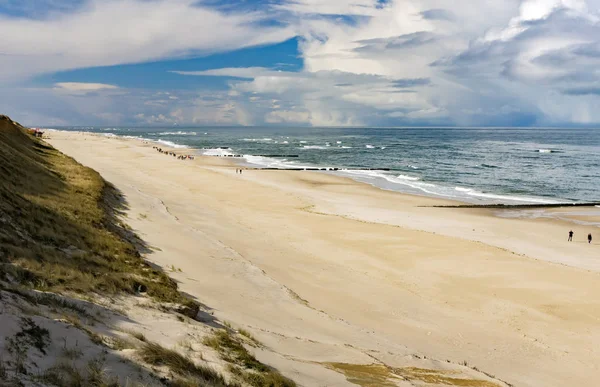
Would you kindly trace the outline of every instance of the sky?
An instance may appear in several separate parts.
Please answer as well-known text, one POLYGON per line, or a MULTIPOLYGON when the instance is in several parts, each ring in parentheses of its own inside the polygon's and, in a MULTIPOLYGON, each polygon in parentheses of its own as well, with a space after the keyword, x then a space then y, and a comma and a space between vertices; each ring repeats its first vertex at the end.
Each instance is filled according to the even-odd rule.
POLYGON ((479 0, 475 1, 403 0, 0 0, 0 112, 30 126, 200 126, 204 125, 247 126, 600 126, 600 0, 479 0))

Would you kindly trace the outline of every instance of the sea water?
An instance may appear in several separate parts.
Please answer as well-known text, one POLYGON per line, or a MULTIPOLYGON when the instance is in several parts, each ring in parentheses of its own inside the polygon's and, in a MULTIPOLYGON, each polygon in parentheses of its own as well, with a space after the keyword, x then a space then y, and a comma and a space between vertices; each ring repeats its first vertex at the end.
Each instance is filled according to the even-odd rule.
POLYGON ((600 129, 484 128, 257 128, 253 127, 151 128, 125 128, 74 127, 57 129, 77 130, 147 139, 166 146, 187 149, 187 153, 195 152, 215 156, 244 155, 237 161, 253 167, 288 168, 329 167, 343 169, 332 173, 345 176, 385 189, 481 204, 540 204, 600 201, 600 129), (285 155, 298 157, 264 157, 264 155, 285 155), (389 169, 389 171, 376 171, 363 169, 389 169))

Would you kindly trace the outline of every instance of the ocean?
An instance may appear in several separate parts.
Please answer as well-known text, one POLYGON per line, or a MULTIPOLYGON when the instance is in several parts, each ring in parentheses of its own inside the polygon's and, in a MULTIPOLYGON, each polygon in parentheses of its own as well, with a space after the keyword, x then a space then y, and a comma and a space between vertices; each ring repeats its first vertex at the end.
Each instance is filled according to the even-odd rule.
POLYGON ((186 149, 186 153, 206 154, 215 156, 244 155, 238 161, 248 166, 276 168, 303 168, 316 167, 339 168, 338 171, 327 172, 349 177, 385 189, 420 195, 445 198, 476 204, 546 204, 600 201, 600 130, 593 129, 487 128, 266 128, 245 127, 159 128, 127 128, 71 127, 55 129, 95 132, 110 136, 125 136, 141 138, 161 144, 186 149), (287 157, 262 157, 265 155, 279 155, 287 157))

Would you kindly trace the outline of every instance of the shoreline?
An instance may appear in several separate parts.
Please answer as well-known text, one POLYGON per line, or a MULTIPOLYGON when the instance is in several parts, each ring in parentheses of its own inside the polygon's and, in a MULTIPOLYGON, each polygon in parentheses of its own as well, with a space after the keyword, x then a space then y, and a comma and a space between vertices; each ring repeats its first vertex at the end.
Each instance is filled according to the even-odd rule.
POLYGON ((347 178, 382 189, 409 195, 414 195, 459 202, 473 206, 491 206, 503 204, 507 206, 538 206, 543 207, 547 205, 556 206, 586 203, 583 201, 579 201, 541 196, 522 196, 509 193, 496 193, 488 191, 481 191, 476 188, 458 187, 451 188, 455 183, 444 183, 423 181, 418 178, 407 178, 402 170, 395 170, 388 168, 373 168, 369 167, 355 168, 309 164, 297 166, 277 159, 284 156, 297 159, 298 155, 245 155, 231 153, 232 149, 228 146, 219 146, 212 148, 200 148, 188 145, 178 144, 170 140, 146 138, 140 136, 122 135, 113 133, 77 131, 58 129, 47 129, 51 131, 58 131, 76 133, 86 133, 113 138, 120 138, 143 141, 147 141, 177 152, 193 151, 199 156, 216 157, 226 159, 231 159, 232 162, 250 169, 324 172, 347 178), (435 187, 441 192, 430 192, 429 186, 435 187), (263 159, 271 159, 275 164, 268 162, 262 163, 263 159), (212 155, 206 152, 215 152, 212 155))
MULTIPOLYGON (((216 158, 224 161, 231 166, 241 166, 245 169, 259 171, 277 171, 321 173, 326 173, 344 179, 348 179, 358 183, 367 185, 379 190, 397 193, 399 195, 413 196, 419 198, 429 198, 441 203, 426 206, 441 208, 449 208, 501 210, 515 210, 558 209, 596 207, 600 206, 600 202, 573 202, 539 203, 509 204, 504 203, 494 204, 477 204, 457 198, 450 198, 440 195, 406 192, 397 189, 387 188, 349 176, 343 172, 352 170, 341 168, 317 167, 295 168, 281 168, 255 167, 254 164, 245 159, 243 155, 230 156, 214 155, 208 155, 201 152, 205 150, 217 150, 232 149, 228 147, 212 148, 198 148, 172 143, 177 147, 166 146, 164 141, 128 136, 115 135, 111 133, 101 133, 80 131, 76 132, 63 130, 51 129, 53 131, 69 133, 81 133, 112 138, 158 144, 175 153, 182 152, 186 150, 192 151, 196 157, 216 158)), ((554 217, 552 211, 538 216, 540 217, 548 217, 569 222, 580 225, 585 225, 595 227, 600 227, 600 208, 592 221, 582 223, 575 215, 575 219, 554 217)), ((389 171, 388 168, 381 169, 359 168, 354 170, 375 171, 389 171)))
POLYGON ((382 191, 389 192, 402 196, 425 199, 430 199, 434 202, 427 200, 423 207, 455 209, 472 209, 484 211, 486 210, 495 217, 515 219, 528 219, 532 217, 528 210, 541 210, 545 212, 534 214, 533 218, 551 219, 568 223, 566 227, 570 224, 595 228, 600 228, 600 209, 591 215, 585 213, 583 219, 579 213, 562 216, 561 209, 580 209, 600 207, 600 202, 571 202, 549 203, 499 204, 474 204, 468 201, 431 194, 406 192, 395 189, 387 188, 343 174, 347 170, 339 169, 335 171, 331 168, 273 168, 257 167, 242 156, 238 158, 204 154, 203 150, 216 150, 231 149, 227 147, 213 148, 196 148, 185 145, 172 143, 175 147, 165 145, 164 141, 131 136, 124 136, 111 133, 103 133, 54 129, 47 129, 51 132, 66 133, 74 133, 124 141, 133 141, 145 146, 157 146, 178 154, 187 154, 191 152, 196 157, 203 159, 211 159, 221 161, 215 164, 219 166, 242 167, 246 170, 259 171, 301 172, 325 174, 340 179, 344 179, 382 191), (510 213, 510 217, 503 215, 515 210, 523 213, 510 213))

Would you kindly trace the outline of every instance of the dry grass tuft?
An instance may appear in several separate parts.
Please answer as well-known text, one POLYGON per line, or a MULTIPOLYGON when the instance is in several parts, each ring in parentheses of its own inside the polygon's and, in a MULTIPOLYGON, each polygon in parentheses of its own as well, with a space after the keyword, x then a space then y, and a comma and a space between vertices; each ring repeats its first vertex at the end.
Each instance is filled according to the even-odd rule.
POLYGON ((211 337, 206 337, 203 343, 219 352, 221 358, 231 364, 230 371, 244 382, 254 387, 295 387, 296 383, 282 375, 277 371, 271 368, 258 361, 242 344, 239 340, 233 336, 227 331, 223 330, 219 330, 211 337))
POLYGON ((257 347, 260 346, 260 343, 249 331, 242 328, 238 329, 238 331, 239 334, 245 337, 250 341, 252 345, 257 347))
POLYGON ((151 365, 158 366, 164 366, 174 373, 188 379, 192 379, 198 382, 207 383, 211 386, 220 387, 225 387, 230 386, 220 374, 214 370, 205 366, 196 365, 192 360, 173 350, 167 349, 156 343, 147 343, 139 350, 139 354, 143 361, 151 365))
POLYGON ((127 349, 131 349, 136 348, 136 345, 134 344, 130 341, 126 339, 116 336, 118 337, 113 337, 110 341, 110 347, 115 350, 120 351, 127 349))
POLYGON ((146 338, 144 334, 138 331, 129 331, 125 332, 128 333, 133 337, 142 342, 146 342, 146 338))
POLYGON ((55 365, 44 372, 37 378, 43 383, 60 387, 88 386, 105 387, 120 387, 119 378, 107 376, 101 359, 95 359, 88 362, 84 370, 77 368, 74 364, 64 361, 60 361, 55 365))
POLYGON ((83 352, 78 348, 64 348, 62 351, 62 356, 68 359, 73 360, 78 358, 82 356, 83 352))

